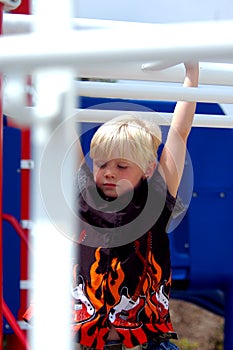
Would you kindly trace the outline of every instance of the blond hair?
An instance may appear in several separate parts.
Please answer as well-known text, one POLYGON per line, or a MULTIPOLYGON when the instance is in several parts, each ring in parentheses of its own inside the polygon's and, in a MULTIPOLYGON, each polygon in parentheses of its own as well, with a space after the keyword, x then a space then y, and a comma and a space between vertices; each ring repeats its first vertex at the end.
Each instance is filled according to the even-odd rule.
POLYGON ((153 118, 144 118, 132 114, 122 115, 111 120, 105 123, 97 130, 92 139, 90 149, 90 157, 94 159, 105 159, 107 160, 115 158, 121 158, 130 160, 137 164, 145 171, 150 163, 156 161, 158 148, 161 142, 162 136, 160 128, 153 118))

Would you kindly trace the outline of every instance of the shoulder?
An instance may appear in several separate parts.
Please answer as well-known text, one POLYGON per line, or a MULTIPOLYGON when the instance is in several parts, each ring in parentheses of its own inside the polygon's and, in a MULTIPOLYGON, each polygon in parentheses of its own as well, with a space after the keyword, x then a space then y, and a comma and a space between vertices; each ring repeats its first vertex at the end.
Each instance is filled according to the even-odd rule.
POLYGON ((160 173, 158 169, 156 169, 153 175, 150 180, 151 188, 155 191, 155 195, 163 198, 164 206, 165 209, 171 214, 175 217, 179 215, 185 210, 185 206, 184 206, 180 197, 178 196, 175 197, 170 193, 168 188, 165 182, 163 177, 160 173))
POLYGON ((91 171, 86 163, 83 163, 80 167, 77 173, 76 180, 76 186, 78 190, 78 193, 84 192, 87 187, 88 183, 92 183, 94 182, 93 175, 91 171))

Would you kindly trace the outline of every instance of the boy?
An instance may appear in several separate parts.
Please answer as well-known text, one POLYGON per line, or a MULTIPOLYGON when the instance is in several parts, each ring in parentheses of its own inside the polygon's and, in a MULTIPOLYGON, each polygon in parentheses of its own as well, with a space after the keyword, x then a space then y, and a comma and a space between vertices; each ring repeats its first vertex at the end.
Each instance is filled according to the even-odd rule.
MULTIPOLYGON (((176 202, 177 193, 184 167, 187 140, 192 124, 196 102, 177 102, 168 136, 159 161, 157 161, 157 152, 161 139, 161 130, 153 121, 128 115, 116 118, 102 125, 91 139, 90 155, 93 160, 93 175, 85 163, 81 167, 78 174, 79 228, 76 246, 78 253, 73 265, 73 330, 76 341, 84 348, 105 349, 143 348, 157 350, 178 348, 169 341, 178 337, 172 327, 169 311, 169 296, 171 285, 171 274, 169 244, 166 228, 176 202)), ((199 73, 198 64, 185 64, 186 72, 184 87, 197 87, 199 73)))

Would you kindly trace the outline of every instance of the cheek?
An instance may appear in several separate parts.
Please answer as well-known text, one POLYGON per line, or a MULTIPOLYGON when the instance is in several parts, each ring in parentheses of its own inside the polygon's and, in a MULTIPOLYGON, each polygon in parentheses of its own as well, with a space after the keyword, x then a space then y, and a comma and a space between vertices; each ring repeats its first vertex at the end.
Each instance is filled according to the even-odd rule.
POLYGON ((119 179, 125 187, 130 188, 136 187, 141 180, 142 178, 142 174, 137 172, 136 173, 135 175, 134 173, 132 177, 132 173, 128 174, 128 176, 123 177, 120 179, 119 179))
POLYGON ((94 179, 96 183, 100 181, 101 175, 101 171, 98 169, 99 170, 93 169, 93 173, 94 179))
POLYGON ((119 178, 117 182, 118 186, 119 186, 123 188, 133 188, 134 186, 133 182, 127 179, 123 178, 120 179, 119 178))
POLYGON ((117 186, 116 191, 118 196, 122 195, 131 191, 132 191, 132 195, 134 191, 134 186, 131 181, 124 179, 122 179, 117 181, 117 186))
POLYGON ((143 178, 144 174, 142 171, 136 170, 138 171, 134 170, 136 171, 133 171, 133 176, 131 176, 131 179, 134 185, 137 185, 142 178, 143 178))

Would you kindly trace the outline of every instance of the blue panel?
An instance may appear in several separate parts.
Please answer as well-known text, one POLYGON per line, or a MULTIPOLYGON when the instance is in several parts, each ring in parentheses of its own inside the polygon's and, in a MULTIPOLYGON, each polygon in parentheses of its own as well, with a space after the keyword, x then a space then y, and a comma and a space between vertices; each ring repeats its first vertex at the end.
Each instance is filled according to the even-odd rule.
MULTIPOLYGON (((21 148, 21 134, 19 129, 8 127, 4 127, 3 136, 3 213, 11 214, 18 220, 20 220, 20 195, 21 191, 20 184, 20 170, 21 148)), ((10 224, 4 221, 3 224, 3 291, 4 299, 16 318, 18 318, 17 312, 18 312, 20 304, 19 284, 20 278, 20 241, 18 236, 10 224)), ((7 327, 7 323, 4 317, 4 333, 13 332, 7 327)))
POLYGON ((173 112, 175 106, 175 102, 154 101, 150 101, 136 100, 138 101, 124 99, 126 100, 116 99, 98 98, 84 97, 80 97, 80 101, 79 101, 81 108, 103 109, 108 110, 126 110, 124 111, 131 110, 153 110, 157 112, 173 112))
POLYGON ((190 221, 190 281, 192 286, 199 287, 208 287, 223 288, 233 283, 233 255, 232 251, 233 241, 233 223, 232 219, 233 197, 233 189, 215 188, 217 189, 207 189, 198 191, 198 196, 193 199, 191 204, 189 217, 190 221), (221 193, 225 193, 225 198, 220 196, 221 193))
MULTIPOLYGON (((100 98, 84 97, 80 97, 79 103, 82 108, 88 108, 103 109, 110 110, 108 109, 121 110, 142 110, 148 109, 153 110, 157 112, 161 112, 172 113, 174 110, 176 102, 158 101, 150 101, 138 100, 136 101, 132 100, 128 100, 100 98), (133 104, 135 105, 135 109, 131 109, 133 104), (123 109, 123 104, 124 106, 125 109, 123 109)), ((196 113, 201 114, 211 114, 222 115, 224 114, 219 104, 213 103, 197 103, 196 113)))
POLYGON ((233 130, 219 129, 193 129, 190 139, 189 148, 193 164, 195 177, 194 186, 195 197, 192 200, 189 212, 190 254, 190 281, 195 286, 221 287, 233 283, 233 256, 232 252, 233 240, 233 222, 232 218, 233 198, 233 165, 232 161, 233 151, 233 130))
POLYGON ((189 278, 189 269, 190 265, 189 246, 190 242, 189 233, 189 226, 188 213, 185 217, 181 222, 179 226, 172 232, 169 235, 171 250, 171 256, 173 275, 173 281, 187 281, 189 278))
POLYGON ((233 188, 233 164, 231 160, 233 155, 233 129, 193 128, 189 140, 188 145, 189 153, 190 153, 194 170, 195 180, 194 187, 211 188, 233 188))
POLYGON ((194 194, 188 211, 183 221, 171 235, 171 252, 173 268, 173 274, 174 280, 179 280, 186 276, 189 281, 190 287, 201 288, 222 288, 233 283, 233 256, 232 252, 233 240, 233 223, 232 219, 233 197, 233 162, 231 161, 233 154, 233 130, 229 129, 197 128, 193 128, 189 139, 188 148, 193 167, 194 175, 194 194))

